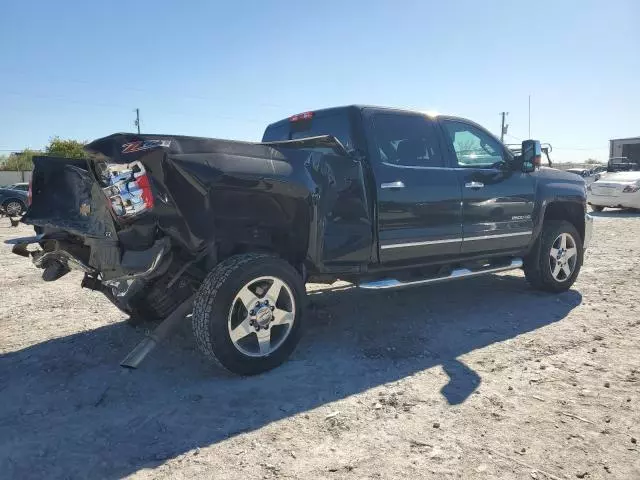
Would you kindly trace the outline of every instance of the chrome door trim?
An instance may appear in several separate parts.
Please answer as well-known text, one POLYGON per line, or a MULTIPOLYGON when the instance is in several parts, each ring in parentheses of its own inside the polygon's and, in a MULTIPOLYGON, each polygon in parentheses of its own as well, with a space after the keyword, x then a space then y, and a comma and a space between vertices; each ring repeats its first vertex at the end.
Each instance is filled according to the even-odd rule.
POLYGON ((486 240, 496 238, 505 238, 517 236, 532 235, 533 231, 525 231, 523 232, 516 232, 512 233, 498 234, 460 238, 456 238, 439 240, 412 242, 393 244, 382 245, 379 247, 383 250, 388 249, 408 247, 413 247, 457 242, 466 241, 486 240))
POLYGON ((463 238, 454 238, 452 239, 436 240, 430 241, 426 241, 403 243, 395 244, 381 245, 380 249, 390 249, 395 248, 412 247, 430 245, 449 243, 461 242, 463 238))
POLYGON ((467 241, 486 240, 494 238, 504 238, 511 237, 528 235, 532 235, 533 231, 525 231, 523 232, 519 232, 500 234, 487 235, 479 236, 475 236, 467 237, 463 238, 463 241, 467 241))
POLYGON ((380 186, 381 189, 396 189, 405 188, 405 184, 401 181, 393 181, 395 182, 383 183, 380 186))

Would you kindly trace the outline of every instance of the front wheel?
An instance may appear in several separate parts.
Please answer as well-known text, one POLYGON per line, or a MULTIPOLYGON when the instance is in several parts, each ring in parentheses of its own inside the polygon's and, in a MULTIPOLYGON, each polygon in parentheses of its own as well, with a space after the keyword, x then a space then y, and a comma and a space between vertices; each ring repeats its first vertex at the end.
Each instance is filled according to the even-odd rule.
POLYGON ((274 256, 261 254, 244 254, 231 257, 220 264, 208 275, 196 295, 192 318, 192 325, 198 348, 207 356, 231 372, 242 375, 258 374, 276 367, 285 361, 295 349, 301 334, 305 290, 301 276, 290 264, 274 256))
POLYGON ((8 200, 3 206, 4 210, 9 217, 18 216, 22 215, 26 209, 25 204, 18 200, 8 200))
POLYGON ((577 278, 583 261, 583 247, 581 238, 575 227, 567 221, 546 221, 543 226, 543 230, 536 245, 524 264, 524 271, 526 279, 534 288, 555 293, 567 291, 573 284, 577 278))

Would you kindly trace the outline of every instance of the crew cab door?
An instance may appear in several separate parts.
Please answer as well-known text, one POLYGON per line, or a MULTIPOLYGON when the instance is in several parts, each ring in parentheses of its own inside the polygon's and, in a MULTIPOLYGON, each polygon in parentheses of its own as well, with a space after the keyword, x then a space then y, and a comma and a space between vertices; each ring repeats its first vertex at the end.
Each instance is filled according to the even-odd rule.
POLYGON ((367 131, 368 147, 376 183, 379 254, 380 262, 388 264, 413 262, 459 255, 462 235, 461 192, 455 169, 449 167, 443 154, 436 124, 425 115, 372 109, 365 109, 363 113, 367 131))
POLYGON ((514 250, 526 248, 532 236, 533 224, 532 217, 535 199, 535 183, 530 174, 514 169, 512 165, 513 159, 502 143, 487 131, 476 124, 458 119, 441 118, 440 123, 443 129, 448 152, 457 167, 458 179, 462 193, 463 236, 462 253, 498 252, 502 250, 514 250))

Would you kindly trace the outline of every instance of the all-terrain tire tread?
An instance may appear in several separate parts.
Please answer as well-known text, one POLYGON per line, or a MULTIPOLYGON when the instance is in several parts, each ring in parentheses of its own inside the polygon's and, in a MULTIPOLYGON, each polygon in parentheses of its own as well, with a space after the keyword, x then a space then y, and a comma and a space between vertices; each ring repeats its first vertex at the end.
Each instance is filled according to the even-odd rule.
POLYGON ((220 367, 227 371, 230 371, 217 357, 212 347, 211 337, 211 333, 209 328, 211 309, 218 291, 232 273, 246 264, 254 261, 260 258, 271 257, 271 255, 260 253, 247 253, 230 257, 222 262, 207 275, 200 288, 195 298, 192 319, 192 327, 198 349, 207 357, 212 360, 220 367))

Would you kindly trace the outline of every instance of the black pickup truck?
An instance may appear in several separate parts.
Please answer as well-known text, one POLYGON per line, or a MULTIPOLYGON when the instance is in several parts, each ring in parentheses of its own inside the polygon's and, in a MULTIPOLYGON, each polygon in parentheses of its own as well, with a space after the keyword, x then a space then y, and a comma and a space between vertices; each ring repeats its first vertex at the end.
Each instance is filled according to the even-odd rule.
POLYGON ((348 106, 298 114, 268 126, 260 143, 164 135, 114 134, 88 144, 86 160, 36 157, 30 206, 22 221, 35 227, 36 236, 12 240, 14 253, 30 257, 43 270, 43 280, 55 280, 74 268, 85 272, 82 286, 100 291, 133 319, 191 315, 198 348, 228 369, 239 374, 254 374, 276 367, 291 354, 302 332, 306 282, 332 282, 339 278, 371 290, 399 288, 521 268, 532 287, 556 293, 569 289, 578 275, 591 234, 592 220, 586 213, 585 182, 578 176, 540 166, 540 142, 525 140, 517 157, 482 126, 461 118, 374 107, 348 106))

